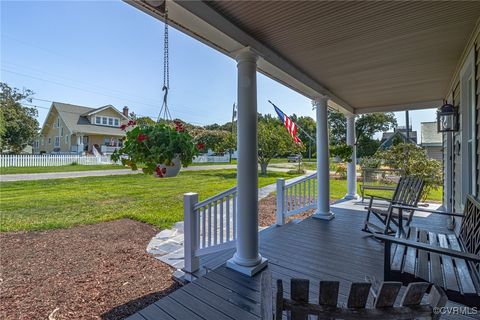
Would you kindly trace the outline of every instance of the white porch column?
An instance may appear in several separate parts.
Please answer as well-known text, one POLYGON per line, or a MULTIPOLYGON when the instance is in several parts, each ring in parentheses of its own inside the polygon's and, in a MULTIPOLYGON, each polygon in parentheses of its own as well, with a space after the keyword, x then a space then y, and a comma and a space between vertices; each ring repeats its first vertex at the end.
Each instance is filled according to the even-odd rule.
POLYGON ((84 148, 83 139, 83 135, 81 135, 77 134, 77 152, 81 154, 83 154, 84 148))
POLYGON ((238 148, 237 173, 237 210, 236 225, 237 231, 236 252, 232 258, 227 261, 227 267, 247 275, 252 276, 267 265, 267 260, 260 256, 258 246, 258 175, 257 152, 257 101, 256 78, 256 62, 258 57, 249 48, 245 48, 236 55, 238 75, 237 92, 238 114, 237 136, 238 148))
POLYGON ((345 199, 350 200, 354 199, 358 199, 359 197, 357 193, 356 170, 356 146, 355 139, 356 141, 355 124, 355 114, 350 114, 346 116, 347 118, 347 131, 346 133, 347 145, 352 146, 353 150, 352 157, 352 161, 347 164, 347 193, 344 198, 345 199))
POLYGON ((323 95, 314 100, 313 104, 316 109, 316 124, 317 170, 317 182, 318 187, 317 210, 312 217, 329 220, 334 219, 334 215, 330 210, 329 166, 329 148, 328 129, 327 108, 328 96, 323 95))

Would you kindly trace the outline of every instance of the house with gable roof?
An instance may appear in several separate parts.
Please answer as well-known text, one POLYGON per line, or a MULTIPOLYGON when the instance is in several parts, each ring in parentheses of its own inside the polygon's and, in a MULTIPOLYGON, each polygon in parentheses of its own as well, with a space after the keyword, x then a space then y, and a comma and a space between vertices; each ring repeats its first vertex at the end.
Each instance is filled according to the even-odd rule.
POLYGON ((111 154, 113 151, 122 146, 122 139, 125 135, 125 131, 121 130, 120 125, 128 123, 128 107, 124 107, 122 111, 117 110, 114 106, 110 105, 94 108, 76 105, 57 102, 53 102, 41 129, 39 136, 33 144, 33 149, 34 153, 65 153, 88 154, 111 154))

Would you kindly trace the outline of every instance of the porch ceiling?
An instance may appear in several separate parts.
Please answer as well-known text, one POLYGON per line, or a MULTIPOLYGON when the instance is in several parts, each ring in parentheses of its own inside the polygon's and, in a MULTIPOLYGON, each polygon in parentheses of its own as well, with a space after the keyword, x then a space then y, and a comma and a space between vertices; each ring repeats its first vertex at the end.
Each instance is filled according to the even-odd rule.
MULTIPOLYGON (((259 70, 313 99, 317 93, 326 93, 345 111, 359 113, 365 112, 410 109, 436 106, 445 96, 468 42, 472 35, 480 15, 480 2, 458 1, 445 2, 423 1, 414 2, 394 1, 377 2, 369 1, 330 1, 308 2, 290 1, 284 2, 262 1, 178 1, 168 4, 172 20, 179 28, 211 46, 232 56, 240 47, 248 45, 259 52, 263 59, 259 64, 259 70)), ((151 14, 159 16, 154 6, 158 1, 148 0, 150 4, 136 1, 134 5, 151 14)))

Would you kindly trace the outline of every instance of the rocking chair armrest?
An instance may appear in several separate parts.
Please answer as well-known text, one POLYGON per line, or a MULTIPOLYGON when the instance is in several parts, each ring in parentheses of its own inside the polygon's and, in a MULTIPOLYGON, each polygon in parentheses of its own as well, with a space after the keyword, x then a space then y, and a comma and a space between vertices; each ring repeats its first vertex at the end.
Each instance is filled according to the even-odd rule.
POLYGON ((449 212, 445 212, 437 210, 427 209, 420 207, 411 206, 399 204, 392 204, 393 209, 394 208, 406 210, 411 210, 425 212, 435 214, 451 216, 458 217, 465 217, 461 214, 449 212))
POLYGON ((386 245, 390 245, 394 243, 408 247, 416 248, 417 249, 448 256, 462 259, 478 263, 480 262, 480 256, 471 253, 453 250, 445 248, 433 246, 429 244, 408 240, 380 234, 376 234, 372 236, 377 239, 385 241, 386 245))

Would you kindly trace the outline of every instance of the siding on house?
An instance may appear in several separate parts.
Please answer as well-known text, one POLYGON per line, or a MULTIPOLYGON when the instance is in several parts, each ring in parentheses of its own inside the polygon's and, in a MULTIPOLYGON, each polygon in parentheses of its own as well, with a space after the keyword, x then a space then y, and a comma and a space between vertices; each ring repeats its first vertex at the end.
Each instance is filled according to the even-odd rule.
MULTIPOLYGON (((462 201, 461 196, 461 183, 462 185, 461 176, 461 163, 462 159, 459 153, 458 145, 461 144, 461 136, 462 120, 460 116, 460 130, 454 133, 453 140, 453 150, 452 154, 453 160, 453 203, 452 205, 455 211, 461 211, 461 205, 462 201)), ((453 105, 460 108, 460 81, 458 81, 455 86, 453 92, 453 105)))
POLYGON ((476 93, 475 97, 476 101, 476 119, 477 117, 476 126, 476 142, 477 162, 476 160, 477 168, 476 174, 477 188, 477 196, 480 189, 480 32, 476 39, 475 44, 476 48, 475 49, 475 73, 476 93))
MULTIPOLYGON (((453 134, 452 159, 453 163, 452 182, 452 191, 453 209, 458 212, 463 212, 462 204, 465 197, 462 190, 462 185, 464 177, 462 175, 462 154, 464 154, 465 143, 462 140, 462 133, 466 135, 467 124, 463 123, 464 115, 462 116, 461 100, 462 94, 461 76, 458 72, 451 88, 447 95, 449 97, 448 102, 459 108, 460 113, 459 122, 459 131, 453 134)), ((472 173, 476 183, 476 192, 475 196, 478 197, 480 186, 480 33, 477 26, 477 34, 476 38, 464 52, 474 52, 473 60, 474 64, 474 98, 475 100, 473 106, 475 113, 474 113, 476 137, 475 145, 476 151, 476 166, 472 173)), ((446 184, 446 166, 448 162, 446 149, 447 145, 446 135, 444 134, 442 139, 444 148, 443 158, 444 168, 444 181, 446 184)), ((460 71, 471 60, 463 62, 459 69, 460 71)), ((444 205, 446 205, 447 194, 444 192, 444 205)))
POLYGON ((38 148, 34 148, 34 153, 38 153, 42 152, 49 153, 53 152, 57 149, 63 152, 70 149, 71 141, 71 133, 63 120, 55 110, 52 110, 52 114, 50 119, 46 119, 48 128, 45 134, 41 135, 37 140, 39 141, 38 148), (60 144, 57 148, 55 145, 55 139, 57 136, 60 137, 60 144), (59 125, 57 128, 57 119, 59 119, 59 125), (67 140, 65 140, 65 136, 68 136, 67 140), (63 128, 63 134, 61 133, 63 128), (48 142, 50 138, 50 144, 48 142))

